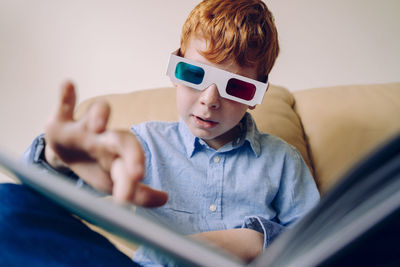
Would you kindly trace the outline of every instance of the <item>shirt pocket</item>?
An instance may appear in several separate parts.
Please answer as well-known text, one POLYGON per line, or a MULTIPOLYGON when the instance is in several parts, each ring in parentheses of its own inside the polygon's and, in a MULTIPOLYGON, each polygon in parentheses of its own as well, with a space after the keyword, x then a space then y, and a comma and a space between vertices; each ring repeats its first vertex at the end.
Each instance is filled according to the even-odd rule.
POLYGON ((199 226, 198 228, 199 220, 199 211, 196 212, 194 206, 191 201, 187 201, 175 199, 170 199, 164 207, 162 207, 162 211, 164 217, 168 218, 169 224, 174 228, 180 233, 187 235, 187 234, 191 234, 199 232, 199 226))

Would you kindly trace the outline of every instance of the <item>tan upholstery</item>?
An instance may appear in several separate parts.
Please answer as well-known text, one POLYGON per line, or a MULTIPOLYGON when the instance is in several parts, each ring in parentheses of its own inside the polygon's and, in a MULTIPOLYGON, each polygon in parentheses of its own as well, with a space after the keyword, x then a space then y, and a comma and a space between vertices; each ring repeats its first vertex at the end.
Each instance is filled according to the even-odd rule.
POLYGON ((327 88, 321 88, 295 92, 294 96, 296 100, 295 110, 301 119, 307 141, 309 145, 309 150, 315 173, 315 177, 321 193, 326 192, 337 180, 343 172, 347 170, 368 152, 379 144, 393 135, 400 132, 400 83, 387 84, 364 85, 354 86, 342 86, 327 88))
POLYGON ((83 102, 79 105, 76 111, 76 117, 80 117, 94 101, 105 100, 111 107, 111 112, 109 124, 110 127, 116 129, 129 129, 130 125, 151 120, 166 121, 175 121, 179 119, 176 109, 175 92, 175 88, 171 87, 169 88, 161 88, 139 91, 123 94, 114 94, 94 97, 83 102))

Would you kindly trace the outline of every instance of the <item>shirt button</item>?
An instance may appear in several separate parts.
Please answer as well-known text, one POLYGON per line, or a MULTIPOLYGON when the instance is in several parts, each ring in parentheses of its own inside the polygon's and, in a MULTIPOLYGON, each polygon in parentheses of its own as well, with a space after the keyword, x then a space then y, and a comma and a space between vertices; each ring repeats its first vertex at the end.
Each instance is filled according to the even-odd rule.
POLYGON ((211 204, 209 207, 209 209, 211 212, 215 212, 217 210, 217 206, 215 204, 211 204))
POLYGON ((218 156, 215 156, 213 159, 214 163, 219 163, 220 159, 218 156))

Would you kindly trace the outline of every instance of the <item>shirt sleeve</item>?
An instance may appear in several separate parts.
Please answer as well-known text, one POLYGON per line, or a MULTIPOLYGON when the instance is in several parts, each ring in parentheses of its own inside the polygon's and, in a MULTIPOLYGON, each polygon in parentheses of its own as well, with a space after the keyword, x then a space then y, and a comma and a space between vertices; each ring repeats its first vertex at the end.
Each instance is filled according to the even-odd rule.
POLYGON ((42 169, 55 174, 59 174, 60 172, 53 168, 46 160, 44 154, 46 143, 44 136, 44 134, 41 134, 33 140, 32 144, 30 145, 24 153, 21 158, 21 159, 23 163, 36 165, 42 169))
POLYGON ((70 170, 62 173, 52 167, 46 160, 44 154, 46 143, 44 136, 44 134, 37 136, 32 143, 26 150, 23 154, 20 160, 26 164, 32 164, 37 166, 44 171, 54 174, 61 174, 70 179, 76 181, 76 186, 80 188, 84 188, 94 192, 99 195, 104 195, 104 194, 94 189, 80 178, 80 177, 70 170))
POLYGON ((276 221, 281 225, 288 226, 293 224, 303 217, 318 204, 320 197, 318 189, 309 169, 299 153, 295 148, 291 147, 286 156, 283 164, 279 189, 274 199, 272 204, 277 213, 276 221))
POLYGON ((265 250, 273 241, 280 233, 284 231, 286 227, 275 222, 271 221, 259 216, 247 216, 244 221, 242 228, 245 228, 254 230, 264 235, 264 242, 263 249, 265 250))
POLYGON ((297 150, 290 146, 285 152, 281 166, 281 171, 276 173, 280 178, 280 182, 278 191, 272 203, 273 208, 276 212, 276 216, 272 221, 261 216, 249 216, 245 218, 242 228, 248 228, 259 232, 264 235, 264 250, 273 242, 273 240, 277 237, 286 229, 294 224, 308 213, 312 209, 316 206, 320 198, 319 193, 314 180, 308 167, 297 150))

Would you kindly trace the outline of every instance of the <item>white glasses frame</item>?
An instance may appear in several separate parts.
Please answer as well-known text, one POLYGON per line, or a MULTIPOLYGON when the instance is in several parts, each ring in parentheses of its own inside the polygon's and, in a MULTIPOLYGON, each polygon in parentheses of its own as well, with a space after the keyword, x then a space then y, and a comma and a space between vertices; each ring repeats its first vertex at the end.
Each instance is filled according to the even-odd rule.
POLYGON ((217 86, 219 93, 221 97, 235 101, 246 105, 253 106, 257 104, 261 104, 266 91, 267 91, 269 85, 268 80, 268 76, 265 83, 233 73, 205 64, 182 57, 177 55, 178 50, 170 54, 168 66, 166 74, 170 77, 171 81, 182 84, 189 87, 199 90, 203 90, 214 84, 217 86), (196 84, 192 83, 176 78, 175 73, 176 66, 179 62, 183 62, 199 67, 203 69, 205 73, 202 81, 200 84, 196 84), (255 94, 251 100, 247 100, 240 98, 231 95, 226 92, 226 88, 228 81, 233 78, 252 84, 256 87, 255 94))

